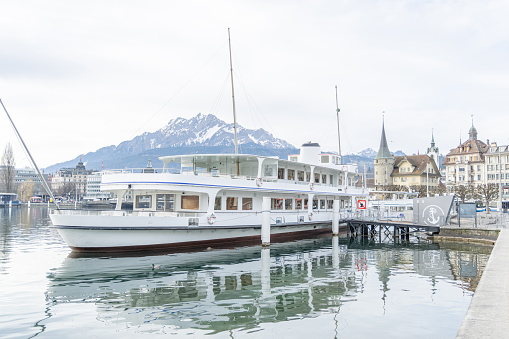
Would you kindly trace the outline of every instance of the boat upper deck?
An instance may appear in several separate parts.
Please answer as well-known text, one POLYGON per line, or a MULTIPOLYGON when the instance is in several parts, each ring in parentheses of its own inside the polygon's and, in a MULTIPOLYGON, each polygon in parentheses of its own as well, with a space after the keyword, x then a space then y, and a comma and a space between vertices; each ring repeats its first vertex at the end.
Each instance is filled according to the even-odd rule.
POLYGON ((145 174, 153 174, 159 177, 163 174, 182 175, 181 179, 187 183, 226 182, 225 180, 235 180, 240 185, 239 180, 246 180, 260 188, 265 183, 310 185, 309 190, 313 190, 315 185, 323 189, 328 188, 328 192, 332 187, 336 193, 341 192, 345 193, 349 187, 357 193, 363 193, 361 189, 354 187, 360 176, 356 170, 356 165, 318 164, 312 164, 280 159, 279 158, 250 155, 220 154, 213 154, 201 155, 194 155, 167 156, 158 158, 164 162, 164 169, 147 168, 143 169, 119 170, 104 171, 103 182, 103 188, 108 189, 107 184, 120 183, 125 183, 131 180, 138 183, 150 181, 162 183, 153 177, 149 177, 145 174), (128 178, 124 174, 132 174, 128 178))

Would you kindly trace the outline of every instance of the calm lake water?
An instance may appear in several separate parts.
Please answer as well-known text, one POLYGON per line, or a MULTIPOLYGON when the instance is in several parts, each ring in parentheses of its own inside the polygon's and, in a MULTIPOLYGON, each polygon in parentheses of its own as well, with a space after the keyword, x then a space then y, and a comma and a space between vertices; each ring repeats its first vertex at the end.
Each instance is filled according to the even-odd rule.
POLYGON ((490 247, 450 244, 434 244, 414 239, 407 243, 395 243, 387 238, 383 243, 327 237, 271 245, 270 250, 255 246, 182 253, 133 255, 126 257, 105 256, 87 257, 72 253, 56 232, 48 227, 50 223, 47 207, 0 209, 0 338, 155 338, 159 337, 210 338, 454 338, 459 328, 491 251, 490 247))

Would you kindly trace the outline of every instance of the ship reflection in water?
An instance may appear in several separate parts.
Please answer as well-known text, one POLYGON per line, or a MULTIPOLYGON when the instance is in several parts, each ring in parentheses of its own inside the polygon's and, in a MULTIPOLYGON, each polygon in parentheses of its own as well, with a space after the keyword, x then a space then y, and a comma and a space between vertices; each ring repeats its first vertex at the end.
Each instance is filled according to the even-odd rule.
MULTIPOLYGON (((328 337, 335 337, 339 331, 345 333, 348 323, 357 324, 364 314, 355 314, 359 308, 369 317, 383 316, 385 321, 391 321, 391 314, 400 318, 404 315, 408 299, 415 299, 412 311, 427 316, 450 309, 450 300, 444 300, 443 305, 438 301, 440 293, 451 294, 450 289, 457 290, 459 295, 471 295, 488 258, 491 249, 475 253, 462 249, 444 249, 442 245, 421 242, 398 244, 372 243, 360 240, 349 240, 329 237, 271 245, 270 249, 258 246, 158 255, 119 257, 88 257, 72 254, 57 268, 50 271, 47 298, 51 318, 51 309, 64 304, 93 304, 97 313, 96 319, 110 326, 118 326, 124 330, 135 328, 137 333, 152 332, 180 334, 187 334, 190 329, 206 334, 241 331, 245 334, 262 330, 271 323, 287 322, 287 327, 294 326, 292 320, 326 317, 328 337)), ((424 320, 417 314, 421 324, 429 328, 436 319, 424 320)), ((298 326, 295 337, 304 337, 309 328, 300 330, 298 326)), ((459 324, 466 309, 461 310, 457 320, 459 324)), ((369 332, 375 336, 379 329, 372 328, 369 332)), ((469 298, 460 303, 470 303, 469 298)))

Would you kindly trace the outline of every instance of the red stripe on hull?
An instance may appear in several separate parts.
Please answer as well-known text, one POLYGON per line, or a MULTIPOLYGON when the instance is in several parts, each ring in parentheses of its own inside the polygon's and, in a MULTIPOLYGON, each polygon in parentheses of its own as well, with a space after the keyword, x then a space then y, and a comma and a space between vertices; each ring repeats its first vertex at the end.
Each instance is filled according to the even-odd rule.
MULTIPOLYGON (((243 245, 261 245, 261 235, 243 237, 217 239, 202 241, 198 241, 174 243, 135 246, 109 247, 70 247, 74 251, 84 253, 105 253, 128 252, 155 251, 176 252, 180 252, 191 249, 196 250, 202 250, 210 248, 208 247, 225 248, 243 245)), ((275 234, 271 234, 271 242, 275 243, 301 239, 307 237, 316 237, 320 235, 329 235, 332 231, 330 226, 325 228, 317 228, 310 230, 275 234)))

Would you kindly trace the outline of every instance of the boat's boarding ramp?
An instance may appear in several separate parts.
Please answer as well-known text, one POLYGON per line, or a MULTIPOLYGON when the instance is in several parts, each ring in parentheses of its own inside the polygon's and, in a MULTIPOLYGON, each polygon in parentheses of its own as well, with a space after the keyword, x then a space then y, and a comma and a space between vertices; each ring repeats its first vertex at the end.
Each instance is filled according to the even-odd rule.
POLYGON ((440 197, 420 198, 413 199, 413 205, 411 210, 396 212, 383 208, 383 204, 374 204, 368 207, 364 210, 348 211, 340 213, 340 223, 344 225, 346 224, 349 235, 354 237, 361 236, 384 238, 388 237, 408 239, 411 234, 434 233, 439 233, 440 227, 448 224, 454 196, 438 196, 440 197))

